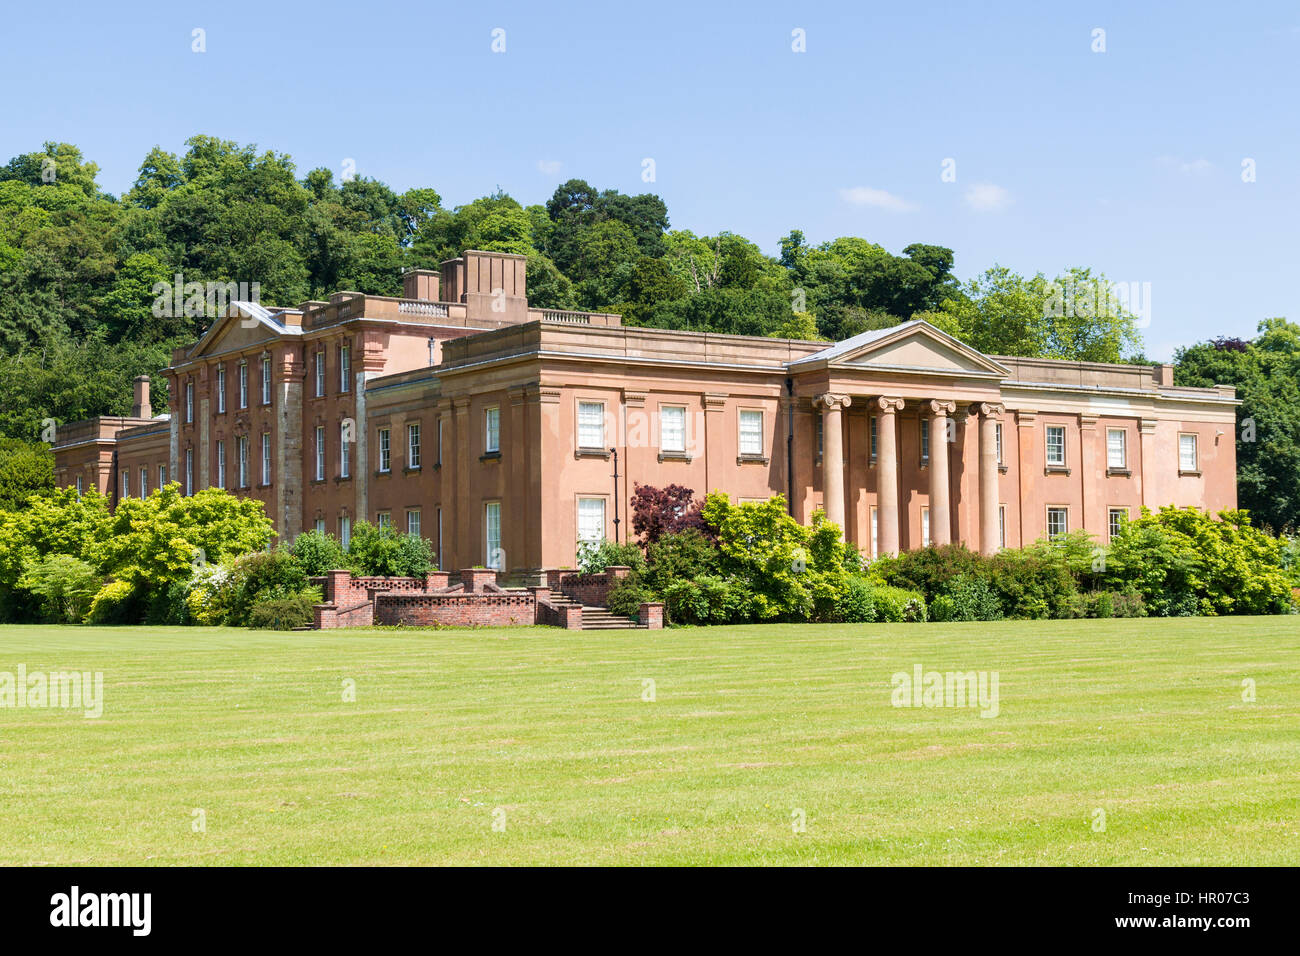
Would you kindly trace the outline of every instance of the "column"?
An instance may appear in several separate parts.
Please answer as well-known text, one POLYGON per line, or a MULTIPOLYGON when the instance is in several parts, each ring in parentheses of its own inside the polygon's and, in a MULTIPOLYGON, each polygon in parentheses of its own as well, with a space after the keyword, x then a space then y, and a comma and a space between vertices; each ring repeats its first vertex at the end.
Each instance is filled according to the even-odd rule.
POLYGON ((1099 494, 1104 484, 1104 472, 1098 468, 1097 416, 1080 414, 1079 419, 1080 438, 1081 524, 1082 528, 1104 541, 1105 525, 1099 513, 1099 494))
POLYGON ((842 537, 845 529, 845 503, 842 410, 849 407, 851 400, 850 396, 827 392, 814 398, 814 405, 822 410, 823 422, 823 501, 827 519, 839 525, 842 537))
POLYGON ((880 397, 875 400, 880 413, 877 430, 878 455, 877 460, 877 480, 878 484, 877 503, 879 546, 879 555, 892 555, 898 553, 900 540, 899 525, 899 502, 896 415, 905 406, 902 398, 880 397))
POLYGON ((949 416, 955 411, 956 406, 954 401, 933 400, 927 403, 927 409, 930 415, 929 442, 929 458, 930 483, 929 498, 931 543, 937 546, 951 544, 950 494, 949 485, 949 437, 955 437, 955 429, 951 428, 949 416))
POLYGON ((981 552, 987 555, 995 554, 999 547, 999 499, 998 486, 999 476, 996 443, 996 425, 1005 408, 1001 404, 981 403, 972 407, 972 412, 977 412, 980 419, 979 464, 979 499, 981 552))
MULTIPOLYGON (((1155 510, 1159 504, 1157 492, 1155 457, 1157 420, 1152 419, 1141 419, 1139 423, 1140 433, 1140 464, 1141 468, 1140 485, 1142 506, 1155 510)), ((1179 450, 1175 446, 1175 454, 1179 450)))

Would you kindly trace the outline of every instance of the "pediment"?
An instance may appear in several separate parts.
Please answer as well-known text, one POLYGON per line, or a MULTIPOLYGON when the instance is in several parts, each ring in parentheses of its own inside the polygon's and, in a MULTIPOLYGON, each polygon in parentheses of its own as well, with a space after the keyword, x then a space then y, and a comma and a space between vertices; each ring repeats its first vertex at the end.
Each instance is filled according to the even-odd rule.
POLYGON ((1001 365, 952 336, 921 320, 917 320, 889 329, 868 331, 795 362, 792 366, 813 366, 844 369, 861 368, 888 370, 909 370, 980 376, 1005 377, 1010 373, 1001 365))
POLYGON ((277 322, 272 314, 260 306, 243 303, 231 303, 223 315, 216 319, 191 351, 190 359, 206 354, 244 350, 274 343, 286 334, 300 334, 300 330, 292 326, 287 327, 277 322))

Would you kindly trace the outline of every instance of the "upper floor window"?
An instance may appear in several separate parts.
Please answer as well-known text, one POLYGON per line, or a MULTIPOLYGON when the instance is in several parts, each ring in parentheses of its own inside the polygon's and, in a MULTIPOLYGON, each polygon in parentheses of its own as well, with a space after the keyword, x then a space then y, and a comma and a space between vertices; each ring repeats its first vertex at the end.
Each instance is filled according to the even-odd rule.
POLYGON ((323 397, 325 393, 325 378, 326 374, 325 359, 325 352, 322 350, 316 352, 314 358, 315 368, 315 397, 323 397))
POLYGON ((921 461, 928 462, 930 457, 930 420, 922 418, 920 422, 921 461))
POLYGON ((216 455, 216 487, 223 489, 226 487, 226 448, 224 440, 217 440, 215 445, 216 455))
POLYGON ((192 423, 194 419, 194 387, 193 382, 187 382, 185 386, 185 419, 186 423, 192 423))
POLYGON ((416 423, 407 424, 408 449, 407 458, 407 467, 411 469, 421 468, 420 424, 416 423))
POLYGON ((263 357, 261 360, 261 403, 268 406, 271 402, 272 389, 271 374, 271 361, 270 357, 263 357))
POLYGON ((340 362, 340 377, 339 392, 350 392, 351 367, 350 360, 350 346, 345 344, 340 346, 339 352, 340 362))
POLYGON ((270 485, 272 476, 271 469, 271 438, 270 433, 263 433, 261 437, 261 481, 263 485, 270 485))
POLYGON ((381 427, 378 431, 378 470, 383 473, 388 473, 391 469, 391 452, 390 429, 381 427))
POLYGON ((1198 436, 1194 434, 1179 434, 1179 471, 1184 472, 1198 472, 1198 436))
POLYGON ((443 462, 443 420, 440 418, 437 423, 436 463, 440 466, 443 462))
POLYGON ((226 375, 224 365, 219 365, 216 372, 217 409, 218 413, 224 413, 226 410, 226 375))
POLYGON ((315 480, 320 481, 325 480, 325 458, 326 454, 325 445, 325 430, 324 426, 316 426, 315 431, 315 480))
POLYGON ((241 409, 247 408, 248 402, 248 369, 247 362, 240 362, 238 369, 238 407, 241 409))
POLYGON ((490 407, 485 410, 485 453, 491 454, 500 452, 500 411, 498 407, 490 407))
POLYGON ((995 436, 996 458, 998 465, 1004 464, 1003 451, 1003 426, 1001 422, 995 422, 995 436))
POLYGON ((878 452, 878 418, 872 415, 869 420, 869 455, 872 460, 876 459, 878 452))
POLYGON ((660 406, 660 451, 685 453, 686 448, 686 409, 681 406, 660 406))
POLYGON ((579 448, 592 449, 604 449, 604 411, 605 407, 603 402, 585 402, 578 402, 578 421, 577 436, 579 448))
POLYGON ((1126 431, 1122 429, 1107 429, 1107 468, 1122 469, 1126 468, 1126 431))
POLYGON ((739 451, 741 455, 750 456, 762 456, 764 448, 763 435, 763 412, 759 410, 743 409, 739 413, 739 451))
POLYGON ((1050 466, 1065 466, 1065 426, 1049 425, 1046 428, 1046 463, 1050 466))

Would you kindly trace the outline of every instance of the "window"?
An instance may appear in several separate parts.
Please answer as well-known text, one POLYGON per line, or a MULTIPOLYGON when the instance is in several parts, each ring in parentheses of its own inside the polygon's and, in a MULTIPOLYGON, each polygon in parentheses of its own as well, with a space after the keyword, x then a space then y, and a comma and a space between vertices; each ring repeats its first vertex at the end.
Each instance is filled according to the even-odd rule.
POLYGON ((119 495, 120 499, 125 499, 130 497, 129 473, 129 469, 123 469, 120 474, 120 482, 119 495))
POLYGON ((440 467, 443 462, 443 431, 444 421, 440 418, 437 423, 436 448, 436 462, 440 467))
POLYGON ((226 448, 224 440, 218 440, 216 443, 216 487, 223 489, 226 487, 226 448))
POLYGON ((193 382, 187 382, 185 386, 185 419, 186 423, 192 423, 194 419, 194 387, 193 382))
POLYGON ((351 520, 349 516, 344 515, 339 517, 339 540, 341 545, 344 550, 348 549, 350 545, 351 527, 351 520))
POLYGON ((1065 466, 1065 427, 1049 425, 1046 428, 1046 463, 1050 466, 1065 466))
POLYGON ((261 360, 261 403, 268 406, 271 402, 271 360, 269 356, 264 356, 261 360))
POLYGON ((1000 504, 998 508, 999 530, 999 548, 1006 548, 1006 505, 1000 504))
POLYGON ((421 513, 420 509, 411 509, 406 512, 407 526, 407 534, 418 537, 421 533, 421 513))
POLYGON ((1197 434, 1179 434, 1179 472, 1194 472, 1198 471, 1197 434))
POLYGON ((928 547, 931 543, 930 516, 930 511, 929 507, 921 507, 921 523, 922 547, 928 547))
POLYGON ((996 458, 998 465, 1004 464, 1003 451, 1003 426, 1000 421, 995 424, 995 436, 996 458))
POLYGON ((821 415, 815 415, 815 422, 816 448, 816 456, 818 460, 822 459, 824 452, 824 417, 821 415))
POLYGON ((930 420, 922 418, 920 422, 921 461, 928 462, 930 457, 930 420))
POLYGON ((314 357, 315 365, 314 374, 315 384, 315 397, 323 397, 325 393, 326 370, 325 365, 325 352, 322 350, 316 352, 314 357))
POLYGON ((485 410, 485 453, 489 454, 500 453, 500 411, 498 407, 490 407, 485 410))
POLYGON ((420 424, 407 424, 408 451, 407 458, 407 467, 411 469, 421 468, 420 424))
POLYGON ((226 377, 224 365, 219 365, 216 372, 217 409, 218 413, 224 413, 226 410, 226 377))
POLYGON ((84 487, 83 477, 79 475, 76 478, 76 492, 79 497, 83 495, 84 487))
POLYGON ((761 457, 764 449, 763 432, 763 411, 743 409, 739 413, 739 451, 742 456, 750 456, 761 457))
POLYGON ((501 507, 500 502, 486 502, 485 507, 485 563, 488 568, 502 570, 501 535, 501 507))
POLYGON ((348 423, 342 423, 340 427, 340 477, 345 478, 350 477, 350 451, 349 444, 347 440, 348 430, 348 423))
POLYGON ((316 518, 314 524, 314 530, 321 535, 325 534, 325 518, 316 518))
POLYGON ((873 416, 869 420, 869 455, 872 460, 876 459, 878 452, 878 421, 877 417, 873 416))
POLYGON ((660 448, 662 452, 684 453, 686 449, 686 438, 685 431, 686 409, 680 406, 660 406, 660 448))
POLYGON ((877 508, 873 506, 870 511, 870 526, 871 548, 871 555, 873 559, 878 558, 878 512, 877 508))
POLYGON ((237 476, 239 488, 248 488, 248 459, 247 436, 238 436, 236 440, 237 462, 237 476))
POLYGON ((1053 540, 1068 533, 1068 509, 1063 507, 1048 507, 1047 512, 1047 535, 1049 540, 1053 540))
POLYGON ((378 430, 378 468, 379 472, 384 473, 390 472, 391 468, 391 456, 390 429, 386 428, 382 428, 378 430))
POLYGON ((377 519, 376 523, 378 528, 382 530, 391 528, 392 524, 391 517, 391 512, 385 511, 377 512, 377 519))
POLYGON ((436 509, 436 534, 437 532, 436 554, 437 566, 439 570, 443 569, 443 537, 442 532, 443 528, 442 517, 442 510, 440 507, 436 509))
POLYGON ((146 498, 148 494, 148 470, 147 466, 141 466, 139 470, 139 484, 140 486, 139 495, 142 500, 146 498))
POLYGON ((159 483, 158 488, 166 487, 167 482, 167 465, 158 465, 159 483))
POLYGON ((264 432, 261 437, 261 481, 263 485, 269 485, 271 482, 271 438, 270 433, 264 432))
POLYGON ((315 480, 322 481, 325 479, 325 464, 326 460, 325 437, 325 430, 324 426, 316 426, 315 431, 315 480))
POLYGON ((1122 429, 1107 429, 1107 464, 1108 468, 1121 470, 1126 468, 1126 431, 1122 429))
POLYGON ((430 366, 433 366, 437 364, 437 340, 431 337, 428 341, 428 361, 430 366))
POLYGON ((340 381, 339 392, 350 392, 351 365, 350 367, 350 346, 345 344, 340 346, 339 352, 340 362, 340 381))
POLYGON ((238 407, 241 409, 247 408, 248 394, 248 370, 246 361, 239 364, 238 377, 238 407))
POLYGON ((1127 521, 1128 517, 1128 508, 1110 508, 1108 511, 1108 533, 1111 540, 1117 537, 1121 532, 1123 523, 1127 521))
POLYGON ((578 402, 578 448, 604 449, 604 404, 600 402, 578 402))
POLYGON ((185 452, 185 489, 184 493, 188 496, 193 494, 193 448, 187 448, 185 452))
POLYGON ((578 542, 583 543, 598 543, 605 538, 605 499, 601 497, 585 497, 578 499, 578 542))

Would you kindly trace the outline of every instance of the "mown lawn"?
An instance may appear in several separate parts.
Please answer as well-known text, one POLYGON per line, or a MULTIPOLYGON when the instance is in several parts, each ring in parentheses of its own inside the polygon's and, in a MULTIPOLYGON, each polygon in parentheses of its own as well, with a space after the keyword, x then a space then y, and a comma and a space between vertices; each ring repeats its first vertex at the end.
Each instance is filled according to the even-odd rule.
POLYGON ((749 627, 585 634, 548 629, 272 633, 219 629, 0 627, 0 671, 103 671, 104 715, 88 720, 79 711, 0 708, 0 864, 1300 864, 1300 622, 1283 618, 749 627), (891 674, 930 669, 999 672, 999 715, 983 719, 977 709, 893 707, 891 674), (1255 702, 1242 701, 1245 678, 1255 681, 1255 702), (355 681, 355 702, 344 701, 344 681, 355 681))

